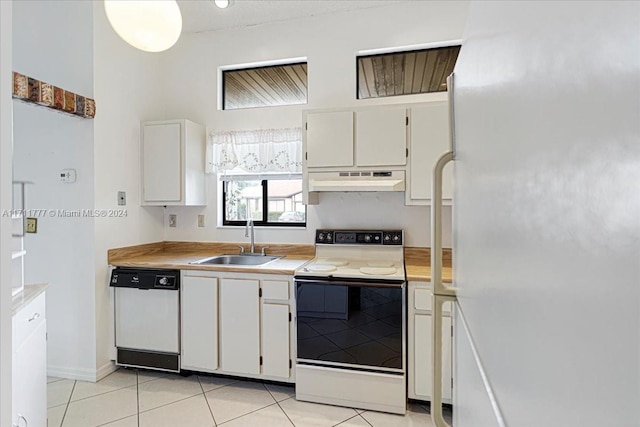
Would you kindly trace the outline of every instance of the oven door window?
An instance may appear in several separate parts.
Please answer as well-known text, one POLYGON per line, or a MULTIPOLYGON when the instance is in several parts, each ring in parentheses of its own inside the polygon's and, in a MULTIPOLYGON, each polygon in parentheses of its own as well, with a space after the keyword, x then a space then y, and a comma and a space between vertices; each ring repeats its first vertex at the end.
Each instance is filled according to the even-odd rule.
POLYGON ((297 334, 298 358, 319 363, 328 362, 332 365, 337 364, 353 365, 364 368, 380 368, 394 370, 404 369, 403 359, 403 301, 404 295, 402 287, 371 287, 365 286, 328 284, 321 282, 297 283, 297 334))

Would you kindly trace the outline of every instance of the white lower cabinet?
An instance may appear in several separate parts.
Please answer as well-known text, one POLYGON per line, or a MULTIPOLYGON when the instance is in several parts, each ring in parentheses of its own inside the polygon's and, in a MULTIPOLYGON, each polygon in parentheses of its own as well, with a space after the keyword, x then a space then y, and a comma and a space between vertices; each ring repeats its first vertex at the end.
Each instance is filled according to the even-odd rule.
POLYGON ((292 278, 287 276, 195 271, 183 271, 181 293, 181 328, 182 332, 181 369, 276 380, 293 383, 291 363, 294 357, 295 348, 291 338, 295 332, 292 320, 293 305, 292 278))
MULTIPOLYGON (((431 370, 432 359, 431 354, 432 349, 431 342, 432 336, 431 287, 429 282, 409 282, 408 287, 409 294, 408 303, 408 368, 409 398, 421 400, 431 400, 432 375, 431 370)), ((446 303, 443 310, 444 316, 442 324, 443 350, 442 396, 445 403, 451 403, 452 393, 452 337, 451 308, 450 303, 446 303)))
POLYGON ((238 279, 222 278, 220 282, 220 345, 221 369, 232 373, 256 375, 260 373, 260 308, 259 295, 260 281, 256 279, 238 279))
POLYGON ((210 372, 215 372, 218 366, 218 279, 213 277, 185 276, 182 281, 181 294, 181 337, 182 341, 181 362, 182 369, 210 372))
POLYGON ((47 385, 46 344, 45 294, 43 293, 15 314, 12 319, 13 335, 12 370, 12 424, 20 427, 29 426, 47 426, 47 385))

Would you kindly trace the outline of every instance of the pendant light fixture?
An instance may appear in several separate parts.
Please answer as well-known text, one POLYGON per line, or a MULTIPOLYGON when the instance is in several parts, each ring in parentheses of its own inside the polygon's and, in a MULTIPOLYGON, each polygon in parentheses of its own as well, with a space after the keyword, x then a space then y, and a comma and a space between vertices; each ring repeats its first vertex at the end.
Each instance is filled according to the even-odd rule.
POLYGON ((149 52, 160 52, 168 49, 174 45, 180 36, 182 28, 182 16, 176 0, 163 0, 159 1, 147 0, 140 1, 118 0, 105 0, 104 4, 107 17, 115 32, 124 40, 135 48, 149 52))
POLYGON ((214 3, 218 8, 223 9, 227 8, 230 6, 231 2, 230 0, 214 0, 214 3))

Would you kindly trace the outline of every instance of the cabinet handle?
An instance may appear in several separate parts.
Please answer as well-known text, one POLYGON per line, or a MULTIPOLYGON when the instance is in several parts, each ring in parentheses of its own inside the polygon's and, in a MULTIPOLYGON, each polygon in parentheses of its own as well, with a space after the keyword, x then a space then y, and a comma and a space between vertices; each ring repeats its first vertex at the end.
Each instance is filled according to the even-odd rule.
POLYGON ((25 427, 28 427, 28 422, 26 418, 21 414, 18 414, 19 419, 18 420, 18 427, 20 427, 20 420, 24 420, 25 424, 25 427))
POLYGON ((28 322, 31 322, 39 318, 40 316, 40 314, 36 312, 32 317, 28 319, 28 322))

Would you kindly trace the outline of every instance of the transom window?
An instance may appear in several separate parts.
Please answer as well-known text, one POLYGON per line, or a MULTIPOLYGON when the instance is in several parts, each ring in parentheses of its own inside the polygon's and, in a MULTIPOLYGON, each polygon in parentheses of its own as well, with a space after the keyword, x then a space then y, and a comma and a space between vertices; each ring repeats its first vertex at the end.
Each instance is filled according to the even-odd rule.
POLYGON ((396 52, 362 56, 357 56, 357 98, 362 99, 447 91, 446 79, 453 71, 460 49, 460 45, 412 51, 396 52))
POLYGON ((227 110, 260 107, 307 104, 307 62, 288 64, 230 70, 223 70, 222 75, 223 95, 222 106, 223 110, 227 110))

